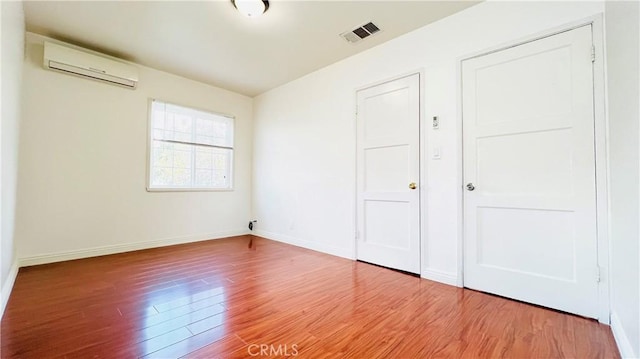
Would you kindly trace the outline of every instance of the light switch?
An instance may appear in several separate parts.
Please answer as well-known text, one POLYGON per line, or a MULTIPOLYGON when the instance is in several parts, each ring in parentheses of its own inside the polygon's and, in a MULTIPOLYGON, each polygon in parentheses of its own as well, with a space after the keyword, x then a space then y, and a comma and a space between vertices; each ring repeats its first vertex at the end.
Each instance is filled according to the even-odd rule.
POLYGON ((432 127, 434 130, 439 129, 439 120, 438 116, 434 116, 432 120, 432 127))
POLYGON ((438 147, 433 147, 432 154, 432 159, 437 160, 441 159, 441 149, 438 145, 438 147))

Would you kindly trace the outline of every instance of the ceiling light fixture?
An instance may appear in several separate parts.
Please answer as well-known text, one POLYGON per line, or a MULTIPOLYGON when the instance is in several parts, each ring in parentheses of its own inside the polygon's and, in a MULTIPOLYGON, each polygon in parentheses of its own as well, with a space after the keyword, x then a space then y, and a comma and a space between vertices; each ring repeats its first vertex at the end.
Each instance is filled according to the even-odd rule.
POLYGON ((232 3, 237 10, 244 15, 252 18, 257 17, 261 15, 269 9, 269 0, 231 0, 232 3))

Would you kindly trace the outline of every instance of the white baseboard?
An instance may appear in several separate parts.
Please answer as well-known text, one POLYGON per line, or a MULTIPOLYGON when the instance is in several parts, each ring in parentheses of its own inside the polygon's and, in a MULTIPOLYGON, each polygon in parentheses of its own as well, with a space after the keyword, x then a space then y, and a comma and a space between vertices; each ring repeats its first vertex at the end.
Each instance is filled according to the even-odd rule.
POLYGON ((616 312, 611 312, 611 329, 622 358, 639 358, 634 351, 622 325, 618 316, 616 312))
POLYGON ((438 282, 445 284, 454 286, 458 286, 457 279, 458 279, 456 273, 452 273, 431 269, 423 269, 421 275, 422 278, 438 282))
POLYGON ((105 246, 86 249, 73 251, 60 252, 20 258, 18 266, 22 267, 50 263, 106 255, 160 247, 216 239, 249 234, 249 230, 244 229, 239 230, 218 232, 214 233, 193 235, 189 236, 163 239, 157 240, 133 243, 105 246))
POLYGON ((289 236, 261 230, 254 230, 252 234, 268 239, 304 248, 349 259, 355 259, 353 251, 347 248, 343 248, 319 243, 289 236))
MULTIPOLYGON (((355 254, 352 250, 318 243, 289 236, 262 230, 257 230, 253 231, 254 235, 304 248, 313 250, 341 257, 353 260, 355 260, 355 254)), ((457 276, 455 273, 451 273, 430 269, 423 269, 421 276, 422 278, 435 281, 453 286, 457 286, 457 276)))
POLYGON ((14 260, 13 264, 7 277, 5 283, 2 284, 1 292, 0 296, 1 300, 0 307, 0 319, 3 315, 10 296, 19 270, 18 261, 14 260))

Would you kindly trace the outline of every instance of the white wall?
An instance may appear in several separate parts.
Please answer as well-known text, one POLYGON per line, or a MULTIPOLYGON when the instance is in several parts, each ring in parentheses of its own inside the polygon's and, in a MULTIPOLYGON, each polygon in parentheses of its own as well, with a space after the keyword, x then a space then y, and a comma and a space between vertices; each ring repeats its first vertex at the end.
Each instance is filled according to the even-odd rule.
POLYGON ((23 121, 21 130, 19 178, 16 235, 22 265, 142 248, 171 243, 226 236, 245 233, 250 214, 252 113, 252 98, 141 66, 139 87, 135 91, 42 69, 42 37, 28 33, 24 70, 23 121), (235 115, 235 190, 228 192, 146 192, 148 98, 156 98, 187 106, 235 115))
POLYGON ((638 219, 640 215, 640 178, 638 156, 639 151, 640 91, 639 87, 640 77, 639 67, 640 55, 640 4, 636 2, 606 2, 606 35, 608 90, 608 103, 610 171, 610 215, 611 265, 611 296, 612 328, 623 357, 636 357, 640 355, 640 231, 638 219))
POLYGON ((427 230, 423 235, 423 276, 451 283, 458 283, 458 230, 461 217, 458 212, 459 179, 458 160, 461 155, 458 150, 458 136, 461 131, 457 119, 457 61, 460 57, 525 37, 603 12, 605 6, 600 2, 486 2, 332 65, 258 96, 254 103, 254 158, 253 205, 254 217, 258 219, 257 232, 268 237, 348 257, 354 257, 355 145, 355 88, 423 68, 425 73, 424 98, 426 119, 439 115, 441 125, 438 131, 426 130, 426 205, 423 210, 427 230), (428 160, 430 149, 441 146, 442 160, 428 160))
POLYGON ((0 157, 1 165, 0 174, 1 194, 0 209, 1 213, 0 230, 0 283, 2 290, 0 297, 0 314, 3 313, 16 273, 14 228, 15 220, 17 173, 18 173, 18 134, 20 119, 20 105, 21 83, 24 52, 24 29, 25 29, 23 8, 21 2, 3 2, 1 4, 1 60, 0 64, 1 76, 1 123, 0 130, 1 136, 0 157))

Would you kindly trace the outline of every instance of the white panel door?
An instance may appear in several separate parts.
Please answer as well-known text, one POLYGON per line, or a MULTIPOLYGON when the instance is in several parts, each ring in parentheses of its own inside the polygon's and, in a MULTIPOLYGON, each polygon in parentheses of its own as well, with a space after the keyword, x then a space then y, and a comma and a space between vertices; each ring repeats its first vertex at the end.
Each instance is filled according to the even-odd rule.
POLYGON ((356 92, 357 93, 357 259, 364 261, 414 273, 420 273, 420 240, 419 137, 419 74, 415 74, 356 92))
POLYGON ((591 25, 576 29, 462 62, 463 95, 464 227, 464 286, 589 317, 597 317, 597 256, 594 129, 591 25))

